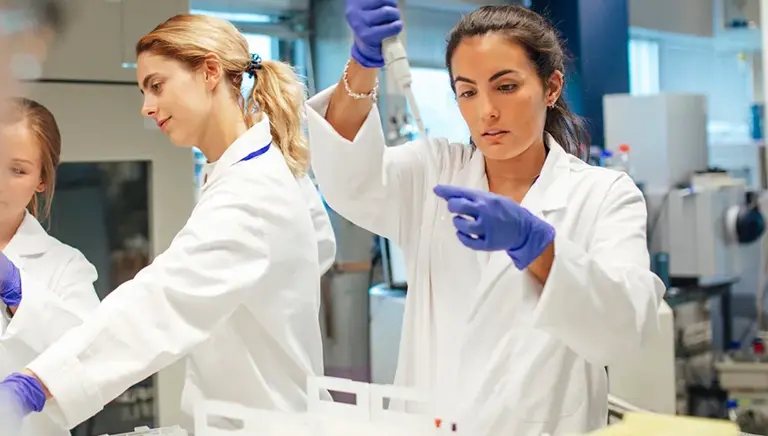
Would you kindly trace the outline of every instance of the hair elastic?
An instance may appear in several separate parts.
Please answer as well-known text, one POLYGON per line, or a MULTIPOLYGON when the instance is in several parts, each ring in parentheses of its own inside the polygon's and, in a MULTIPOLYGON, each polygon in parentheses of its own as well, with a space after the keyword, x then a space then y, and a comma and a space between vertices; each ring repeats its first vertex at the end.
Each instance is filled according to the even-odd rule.
POLYGON ((259 55, 254 53, 255 54, 251 54, 251 59, 248 63, 246 67, 245 71, 249 76, 249 78, 254 78, 258 70, 262 70, 262 60, 259 55))

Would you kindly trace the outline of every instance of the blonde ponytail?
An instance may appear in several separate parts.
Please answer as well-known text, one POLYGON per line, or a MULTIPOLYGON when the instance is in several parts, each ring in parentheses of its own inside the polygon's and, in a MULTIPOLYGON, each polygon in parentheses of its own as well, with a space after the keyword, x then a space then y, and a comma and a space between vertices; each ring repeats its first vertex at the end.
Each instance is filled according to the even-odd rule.
POLYGON ((168 19, 138 41, 136 48, 137 56, 147 52, 176 59, 193 69, 200 68, 209 53, 216 53, 231 86, 232 95, 237 98, 243 110, 246 123, 249 128, 261 120, 264 114, 268 115, 273 143, 282 153, 291 171, 296 178, 302 177, 309 168, 309 151, 303 132, 305 90, 303 84, 290 66, 282 62, 262 61, 258 69, 254 70, 254 86, 245 100, 240 92, 244 74, 251 64, 252 59, 246 40, 230 22, 204 15, 181 14, 168 19))
POLYGON ((281 61, 261 61, 260 68, 255 71, 254 85, 245 103, 246 124, 250 127, 260 121, 263 112, 269 119, 273 144, 280 149, 291 171, 297 179, 305 175, 309 165, 309 151, 306 139, 303 134, 302 125, 304 114, 305 88, 292 67, 281 61))

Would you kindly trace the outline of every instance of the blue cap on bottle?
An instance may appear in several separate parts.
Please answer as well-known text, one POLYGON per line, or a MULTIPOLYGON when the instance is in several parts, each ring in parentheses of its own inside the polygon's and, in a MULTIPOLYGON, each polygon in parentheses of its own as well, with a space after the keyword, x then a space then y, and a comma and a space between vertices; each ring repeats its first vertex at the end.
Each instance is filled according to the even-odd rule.
POLYGON ((726 408, 729 409, 734 409, 738 407, 738 401, 735 399, 728 399, 726 402, 726 408))

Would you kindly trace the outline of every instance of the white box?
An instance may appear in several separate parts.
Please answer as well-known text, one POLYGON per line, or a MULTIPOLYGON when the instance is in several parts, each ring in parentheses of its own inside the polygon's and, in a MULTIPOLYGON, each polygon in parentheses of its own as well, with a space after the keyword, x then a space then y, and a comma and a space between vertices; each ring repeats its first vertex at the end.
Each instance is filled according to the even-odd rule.
POLYGON ((644 184, 646 189, 657 190, 666 190, 682 183, 687 183, 693 172, 708 169, 708 155, 706 97, 701 95, 685 94, 661 94, 645 96, 634 96, 626 94, 605 95, 603 100, 605 148, 615 152, 621 144, 628 144, 631 149, 630 154, 631 164, 636 181, 644 184))

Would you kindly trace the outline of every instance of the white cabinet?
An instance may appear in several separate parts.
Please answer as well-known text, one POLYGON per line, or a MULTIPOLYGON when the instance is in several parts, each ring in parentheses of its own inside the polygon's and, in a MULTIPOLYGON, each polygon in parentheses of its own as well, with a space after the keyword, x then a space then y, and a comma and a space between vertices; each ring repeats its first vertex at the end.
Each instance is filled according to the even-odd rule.
POLYGON ((134 68, 125 68, 124 64, 135 64, 134 45, 141 36, 172 15, 189 12, 189 0, 73 0, 68 3, 67 17, 69 22, 65 31, 58 37, 49 54, 43 73, 43 79, 54 80, 123 82, 134 82, 136 73, 134 68))
MULTIPOLYGON (((130 64, 136 63, 135 45, 141 37, 169 18, 178 14, 189 13, 190 9, 189 0, 122 0, 122 48, 123 62, 130 64)), ((130 73, 135 76, 135 70, 130 73)))

